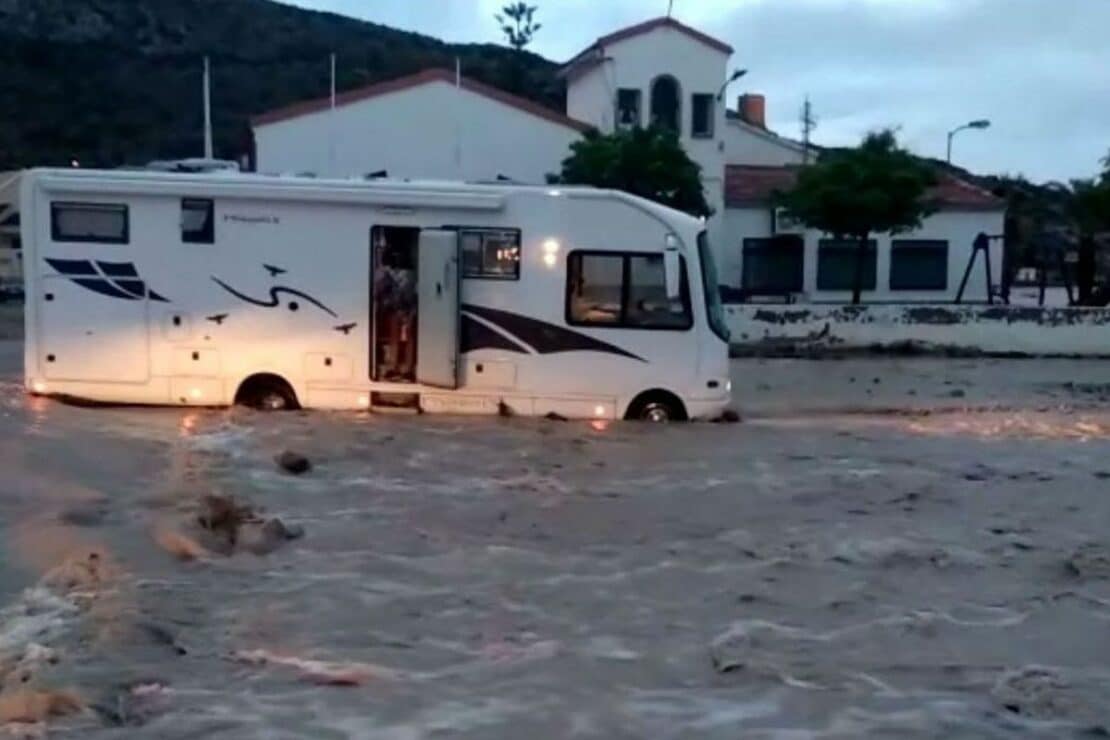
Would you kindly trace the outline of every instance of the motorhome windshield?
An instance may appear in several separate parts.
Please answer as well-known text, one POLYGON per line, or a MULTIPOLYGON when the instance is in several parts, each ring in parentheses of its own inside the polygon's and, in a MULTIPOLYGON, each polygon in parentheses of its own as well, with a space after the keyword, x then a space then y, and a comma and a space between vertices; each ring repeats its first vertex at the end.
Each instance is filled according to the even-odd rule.
POLYGON ((703 231, 698 235, 698 249, 709 325, 714 334, 727 343, 730 338, 730 331, 725 321, 723 306, 721 301, 718 274, 711 247, 709 243, 707 233, 703 231))

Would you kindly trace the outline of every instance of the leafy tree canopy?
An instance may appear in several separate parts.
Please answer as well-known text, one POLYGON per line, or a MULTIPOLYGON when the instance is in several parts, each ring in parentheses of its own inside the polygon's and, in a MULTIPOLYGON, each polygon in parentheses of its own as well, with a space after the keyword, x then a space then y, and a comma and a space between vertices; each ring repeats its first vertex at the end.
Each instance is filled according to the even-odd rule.
POLYGON ((710 216, 712 212, 703 192, 700 166, 690 159, 674 132, 654 127, 620 131, 607 135, 593 131, 571 146, 572 155, 563 162, 560 182, 620 190, 652 200, 697 216, 710 216))
POLYGON ((537 32, 542 29, 542 24, 536 23, 534 19, 537 8, 522 1, 507 5, 495 16, 510 46, 519 51, 529 46, 537 32))
POLYGON ((926 199, 927 190, 937 182, 932 170, 911 154, 898 146, 894 132, 885 130, 868 135, 858 148, 828 152, 815 165, 802 169, 793 190, 782 195, 781 203, 790 215, 810 227, 842 237, 864 238, 873 233, 897 233, 915 229, 935 208, 926 199))

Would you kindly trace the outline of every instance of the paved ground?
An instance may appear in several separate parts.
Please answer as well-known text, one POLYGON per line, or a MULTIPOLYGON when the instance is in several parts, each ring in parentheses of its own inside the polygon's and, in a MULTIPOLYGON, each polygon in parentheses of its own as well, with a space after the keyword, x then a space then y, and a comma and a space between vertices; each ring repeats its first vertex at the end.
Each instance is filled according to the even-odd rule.
POLYGON ((24 398, 14 371, 19 348, 0 345, 0 363, 9 366, 0 396, 0 660, 25 671, 7 691, 74 689, 94 710, 50 722, 51 737, 118 738, 922 738, 1096 737, 1110 734, 1110 464, 1104 363, 914 361, 749 361, 734 366, 743 425, 650 426, 313 414, 266 417, 241 411, 85 410, 24 398), (231 494, 306 533, 262 556, 255 540, 221 541, 195 524, 203 495, 231 494), (301 479, 279 472, 271 458, 286 447, 308 454, 316 468, 301 479))

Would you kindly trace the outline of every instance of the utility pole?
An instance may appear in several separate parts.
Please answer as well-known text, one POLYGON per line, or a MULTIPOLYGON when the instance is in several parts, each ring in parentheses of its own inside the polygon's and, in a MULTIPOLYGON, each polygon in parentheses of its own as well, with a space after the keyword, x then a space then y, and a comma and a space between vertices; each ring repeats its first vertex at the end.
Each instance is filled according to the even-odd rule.
POLYGON ((813 114, 813 110, 811 102, 807 94, 805 99, 801 115, 801 127, 803 142, 803 164, 807 166, 810 162, 810 152, 812 133, 817 127, 817 121, 813 114))
POLYGON ((203 93, 204 103, 204 157, 211 161, 214 157, 213 134, 212 125, 211 102, 210 62, 209 57, 205 56, 204 61, 203 93))
POLYGON ((673 14, 674 0, 669 0, 667 15, 667 18, 671 18, 673 14))

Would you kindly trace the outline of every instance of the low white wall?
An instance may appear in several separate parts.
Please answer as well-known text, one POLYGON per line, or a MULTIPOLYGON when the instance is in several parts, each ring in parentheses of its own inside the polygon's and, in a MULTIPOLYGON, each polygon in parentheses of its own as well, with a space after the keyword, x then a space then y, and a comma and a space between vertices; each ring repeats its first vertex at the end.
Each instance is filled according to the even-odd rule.
POLYGON ((754 305, 726 305, 726 314, 732 333, 733 350, 739 353, 772 353, 796 349, 829 350, 896 349, 911 344, 916 347, 1001 355, 1110 357, 1110 309, 1065 308, 971 305, 754 305))

